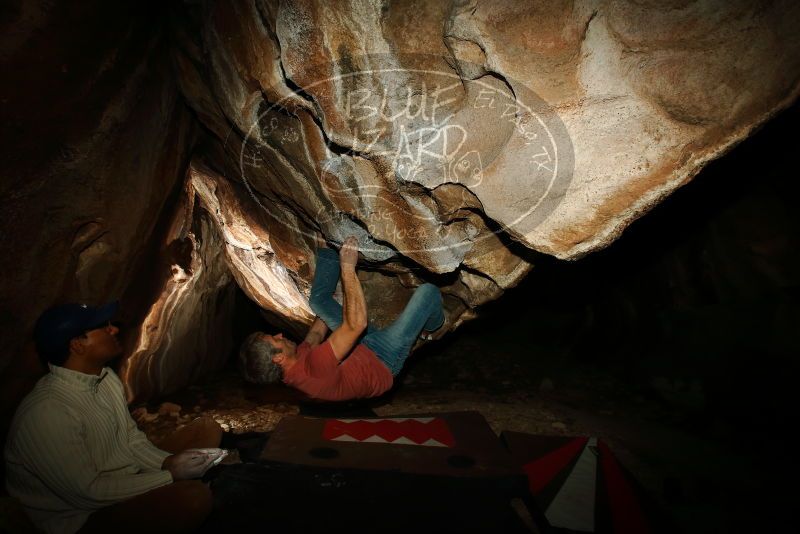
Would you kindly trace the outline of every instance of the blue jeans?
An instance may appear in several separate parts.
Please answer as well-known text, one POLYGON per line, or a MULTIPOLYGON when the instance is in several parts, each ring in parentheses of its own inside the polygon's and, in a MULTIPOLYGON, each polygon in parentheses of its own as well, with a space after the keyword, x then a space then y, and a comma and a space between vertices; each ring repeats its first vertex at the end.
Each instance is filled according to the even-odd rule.
MULTIPOLYGON (((445 319, 442 304, 442 296, 437 286, 427 283, 417 287, 408 303, 398 318, 386 328, 380 329, 369 322, 366 333, 361 340, 390 370, 393 376, 398 374, 423 328, 428 331, 433 331, 444 325, 445 319)), ((328 248, 318 248, 316 256, 316 269, 310 297, 310 305, 315 314, 323 320, 331 331, 336 330, 343 322, 342 306, 332 298, 340 276, 340 268, 338 251, 328 248)))

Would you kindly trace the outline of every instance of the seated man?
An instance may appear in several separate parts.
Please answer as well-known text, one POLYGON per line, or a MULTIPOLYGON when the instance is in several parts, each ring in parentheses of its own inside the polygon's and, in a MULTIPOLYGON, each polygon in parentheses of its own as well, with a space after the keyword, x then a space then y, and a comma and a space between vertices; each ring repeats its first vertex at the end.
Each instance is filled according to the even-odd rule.
POLYGON ((317 250, 316 267, 310 301, 311 308, 318 315, 304 340, 299 346, 281 334, 260 336, 260 343, 251 350, 244 368, 259 369, 262 376, 278 378, 314 398, 325 400, 343 400, 378 396, 389 390, 422 330, 431 332, 440 328, 445 322, 441 293, 433 284, 423 284, 417 288, 400 316, 388 328, 378 329, 369 324, 364 296, 356 271, 358 253, 356 237, 349 237, 341 248, 341 258, 334 249, 326 248, 322 242, 317 250), (332 298, 340 276, 343 290, 343 306, 332 298), (329 327, 333 334, 325 339, 329 327), (368 332, 357 345, 358 340, 365 331, 368 332))
POLYGON ((122 352, 116 336, 118 329, 109 322, 116 309, 116 303, 97 308, 75 303, 51 308, 39 318, 35 331, 37 351, 50 369, 18 407, 10 428, 5 450, 7 472, 6 483, 9 494, 18 499, 36 526, 46 532, 170 532, 191 530, 199 526, 211 510, 211 491, 198 478, 224 457, 225 451, 218 448, 222 437, 222 428, 211 419, 197 419, 166 440, 160 450, 149 441, 130 416, 120 379, 106 364, 122 352), (179 447, 188 449, 173 454, 179 447))

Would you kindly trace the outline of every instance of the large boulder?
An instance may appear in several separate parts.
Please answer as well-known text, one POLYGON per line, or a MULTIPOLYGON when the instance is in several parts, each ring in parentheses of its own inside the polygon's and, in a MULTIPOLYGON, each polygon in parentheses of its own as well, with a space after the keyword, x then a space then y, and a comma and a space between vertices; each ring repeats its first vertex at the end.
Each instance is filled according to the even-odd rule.
POLYGON ((571 261, 611 244, 627 226, 797 98, 800 82, 800 3, 760 1, 517 2, 340 0, 185 2, 157 10, 149 4, 21 2, 3 12, 0 55, 6 77, 1 97, 2 157, 0 368, 7 367, 29 337, 36 315, 56 300, 99 301, 123 296, 123 316, 131 327, 124 373, 131 397, 146 398, 170 391, 219 368, 229 353, 233 287, 237 283, 270 320, 299 336, 313 318, 306 301, 313 274, 314 238, 320 234, 334 242, 356 234, 363 256, 360 273, 373 322, 384 325, 396 317, 415 287, 428 280, 442 288, 448 324, 438 336, 475 316, 477 308, 522 281, 542 253, 571 261))
POLYGON ((285 313, 278 303, 290 277, 301 294, 310 280, 313 236, 319 232, 334 242, 355 233, 375 287, 367 287, 367 299, 392 294, 391 306, 370 307, 379 321, 389 321, 411 288, 428 279, 442 286, 450 329, 474 315, 474 308, 497 297, 529 273, 536 252, 573 260, 609 244, 632 222, 796 98, 800 85, 799 5, 791 2, 714 1, 626 2, 390 2, 354 0, 333 3, 301 0, 293 2, 204 2, 175 24, 175 61, 182 92, 209 133, 202 151, 208 165, 240 191, 238 206, 253 223, 238 216, 240 229, 254 223, 252 235, 269 236, 276 261, 290 271, 272 288, 266 273, 253 285, 254 265, 251 260, 231 264, 237 279, 257 302, 293 321, 303 323, 305 311, 285 313))

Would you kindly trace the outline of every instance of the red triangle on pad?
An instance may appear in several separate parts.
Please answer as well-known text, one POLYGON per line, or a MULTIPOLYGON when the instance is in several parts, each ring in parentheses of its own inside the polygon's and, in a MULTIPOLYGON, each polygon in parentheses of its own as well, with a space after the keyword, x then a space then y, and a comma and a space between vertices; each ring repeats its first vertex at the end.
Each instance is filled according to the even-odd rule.
POLYGON ((569 465, 581 452, 588 442, 587 436, 582 438, 576 438, 568 442, 564 445, 541 457, 523 466, 523 470, 527 474, 532 495, 536 496, 552 481, 555 476, 569 465))

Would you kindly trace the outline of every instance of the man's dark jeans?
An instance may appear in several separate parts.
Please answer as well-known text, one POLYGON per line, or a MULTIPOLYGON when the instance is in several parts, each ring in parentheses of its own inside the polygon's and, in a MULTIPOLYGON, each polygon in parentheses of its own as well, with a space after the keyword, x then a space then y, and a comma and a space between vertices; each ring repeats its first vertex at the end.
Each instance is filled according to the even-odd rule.
MULTIPOLYGON (((405 308, 398 318, 386 328, 379 329, 369 322, 366 335, 360 341, 373 351, 389 368, 393 376, 399 373, 422 329, 433 331, 442 326, 445 321, 440 290, 433 284, 426 283, 417 287, 405 308)), ((316 270, 310 298, 311 308, 326 324, 331 331, 336 330, 343 322, 342 306, 332 297, 340 277, 340 267, 338 251, 328 248, 318 248, 316 256, 316 270)))

